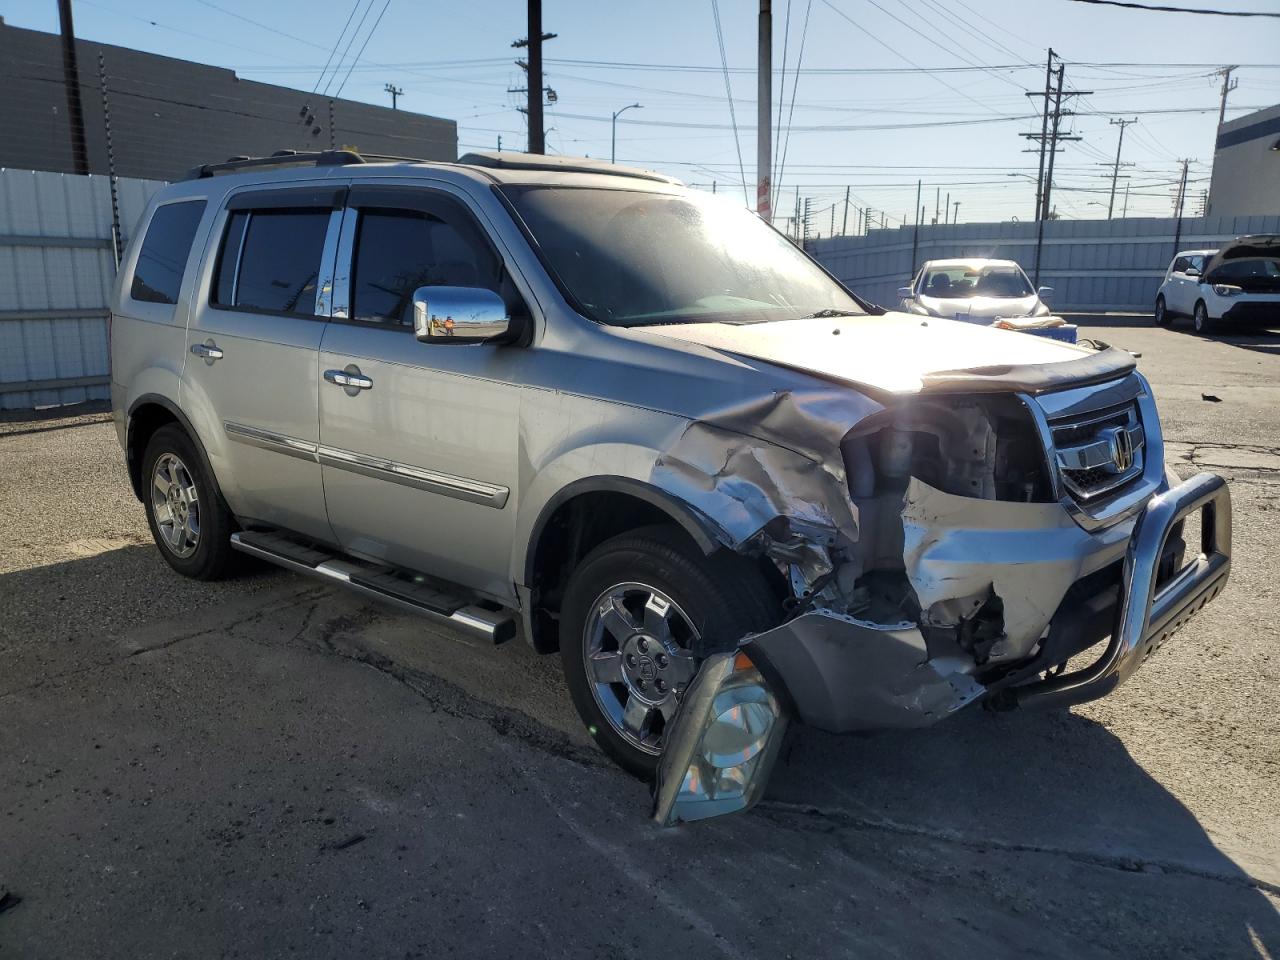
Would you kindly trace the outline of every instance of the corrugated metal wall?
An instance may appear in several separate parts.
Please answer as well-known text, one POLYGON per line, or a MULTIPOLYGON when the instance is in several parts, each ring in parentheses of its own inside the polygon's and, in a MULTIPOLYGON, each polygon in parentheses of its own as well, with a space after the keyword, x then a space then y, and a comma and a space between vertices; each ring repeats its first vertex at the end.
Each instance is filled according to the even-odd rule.
MULTIPOLYGON (((108 303, 115 280, 115 262, 112 248, 110 188, 108 178, 0 168, 0 409, 23 409, 109 398, 108 303)), ((158 181, 121 179, 118 183, 121 225, 127 240, 152 194, 164 185, 158 181)))
MULTIPOLYGON (((1046 221, 1039 283, 1055 288, 1051 306, 1062 311, 1149 310, 1175 250, 1176 219, 1136 218, 1114 220, 1046 221)), ((808 250, 830 271, 866 299, 883 306, 897 307, 897 287, 908 284, 917 266, 927 260, 955 257, 986 257, 1017 260, 1031 277, 1035 263, 1037 224, 1033 222, 933 225, 920 226, 918 248, 912 263, 912 229, 874 230, 867 236, 830 238, 808 242, 808 250)), ((1245 234, 1280 233, 1280 216, 1232 217, 1183 219, 1178 248, 1214 247, 1224 241, 1245 234)))

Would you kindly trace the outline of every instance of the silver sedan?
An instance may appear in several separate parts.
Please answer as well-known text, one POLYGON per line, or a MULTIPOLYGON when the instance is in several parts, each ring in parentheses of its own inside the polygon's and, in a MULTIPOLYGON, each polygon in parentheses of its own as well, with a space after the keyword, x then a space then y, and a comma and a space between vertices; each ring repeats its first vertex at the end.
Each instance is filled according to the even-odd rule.
POLYGON ((923 264, 910 285, 899 288, 902 312, 987 324, 998 318, 1037 317, 1049 315, 1050 310, 1044 301, 1052 292, 1052 288, 1043 286, 1036 290, 1020 266, 1015 261, 987 259, 931 260, 923 264))

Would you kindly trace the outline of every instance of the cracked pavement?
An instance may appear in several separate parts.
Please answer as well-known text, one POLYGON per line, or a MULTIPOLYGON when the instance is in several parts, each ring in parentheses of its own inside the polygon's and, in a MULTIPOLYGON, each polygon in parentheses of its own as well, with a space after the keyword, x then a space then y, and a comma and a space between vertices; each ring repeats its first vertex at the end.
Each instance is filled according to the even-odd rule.
POLYGON ((587 739, 569 705, 556 658, 538 658, 519 641, 492 648, 285 572, 264 569, 221 585, 183 581, 162 563, 127 484, 112 428, 101 414, 0 424, 0 609, 0 891, 0 957, 352 957, 522 956, 1255 957, 1280 958, 1280 685, 1276 582, 1280 567, 1280 336, 1231 337, 1222 343, 1115 318, 1088 333, 1139 352, 1161 402, 1170 461, 1181 474, 1214 468, 1230 478, 1235 506, 1235 561, 1230 588, 1114 697, 1066 713, 962 714, 932 730, 839 738, 800 728, 790 739, 766 799, 750 814, 667 831, 650 824, 648 790, 612 767, 587 739))

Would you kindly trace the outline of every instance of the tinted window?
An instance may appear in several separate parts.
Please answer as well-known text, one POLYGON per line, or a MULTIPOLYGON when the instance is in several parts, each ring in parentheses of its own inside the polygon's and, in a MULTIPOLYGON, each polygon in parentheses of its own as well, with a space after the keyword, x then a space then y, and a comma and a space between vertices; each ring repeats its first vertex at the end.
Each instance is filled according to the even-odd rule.
POLYGON ((169 204, 159 207, 153 216, 138 257, 130 292, 131 299, 141 301, 166 304, 175 304, 179 295, 186 263, 189 256, 196 228, 203 214, 206 205, 204 201, 189 201, 169 204))
POLYGON ((959 265, 933 268, 928 273, 922 291, 925 295, 943 299, 952 299, 978 297, 1019 298, 1029 296, 1034 292, 1022 270, 1014 265, 991 265, 979 267, 959 265))
POLYGON ((1184 272, 1188 269, 1189 263, 1189 258, 1182 256, 1178 256, 1175 260, 1171 269, 1175 272, 1184 272))
POLYGON ((426 212, 371 209, 361 212, 357 231, 352 284, 352 319, 412 325, 411 301, 414 290, 422 286, 441 285, 497 289, 497 264, 491 253, 445 220, 426 212))
POLYGON ((234 212, 229 218, 215 283, 214 302, 220 305, 273 312, 314 315, 317 283, 330 213, 328 209, 270 209, 234 212))

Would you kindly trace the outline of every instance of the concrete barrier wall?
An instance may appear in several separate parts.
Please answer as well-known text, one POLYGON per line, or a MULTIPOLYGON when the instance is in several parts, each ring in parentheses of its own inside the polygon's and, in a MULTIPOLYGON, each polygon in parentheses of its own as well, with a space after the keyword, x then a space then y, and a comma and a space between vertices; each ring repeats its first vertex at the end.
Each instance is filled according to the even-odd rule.
MULTIPOLYGON (((1280 233, 1280 216, 1186 218, 1182 222, 1180 236, 1176 219, 1149 218, 1045 222, 1039 284, 1054 287, 1053 308, 1064 311, 1151 310, 1158 287, 1177 249, 1212 247, 1243 234, 1280 233)), ((885 307, 897 307, 897 288, 907 284, 918 266, 926 260, 959 257, 986 257, 1015 260, 1034 277, 1038 226, 1033 222, 922 225, 913 262, 913 228, 873 230, 867 236, 826 238, 809 242, 807 249, 831 272, 864 298, 885 307)))

